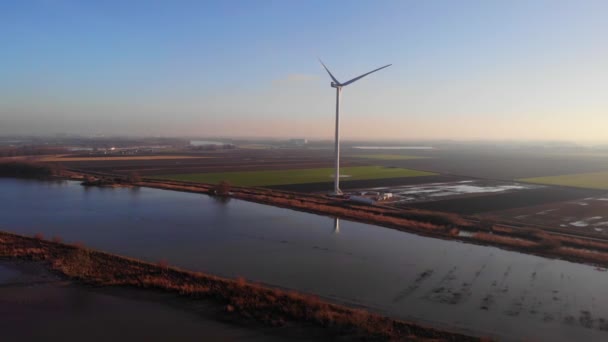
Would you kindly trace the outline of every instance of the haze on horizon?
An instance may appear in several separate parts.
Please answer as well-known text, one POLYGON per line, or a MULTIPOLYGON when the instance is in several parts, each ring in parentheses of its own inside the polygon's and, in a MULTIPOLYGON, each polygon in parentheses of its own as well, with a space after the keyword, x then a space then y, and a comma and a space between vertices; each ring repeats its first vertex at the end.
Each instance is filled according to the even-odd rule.
POLYGON ((342 135, 347 139, 499 139, 605 141, 608 124, 608 1, 363 1, 357 2, 335 1, 208 1, 29 1, 0 2, 0 43, 3 47, 0 65, 0 135, 97 134, 185 136, 218 136, 331 138, 333 131, 335 93, 315 57, 320 56, 340 80, 345 80, 391 62, 392 66, 344 90, 342 135))

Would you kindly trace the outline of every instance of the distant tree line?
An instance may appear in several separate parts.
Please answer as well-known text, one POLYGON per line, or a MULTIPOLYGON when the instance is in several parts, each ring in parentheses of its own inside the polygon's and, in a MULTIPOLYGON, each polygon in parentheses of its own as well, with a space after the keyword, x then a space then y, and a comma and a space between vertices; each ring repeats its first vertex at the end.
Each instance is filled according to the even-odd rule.
POLYGON ((57 164, 48 164, 24 162, 2 162, 0 165, 0 176, 6 177, 29 178, 42 178, 56 176, 62 174, 63 167, 57 164))
POLYGON ((210 145, 192 146, 190 148, 191 150, 195 150, 200 151, 200 150, 205 151, 220 150, 235 149, 236 147, 235 145, 231 144, 225 144, 221 145, 209 144, 210 145))
POLYGON ((65 148, 61 147, 55 147, 33 146, 22 146, 20 147, 0 147, 0 157, 7 157, 22 156, 35 155, 58 154, 66 153, 68 152, 65 148))

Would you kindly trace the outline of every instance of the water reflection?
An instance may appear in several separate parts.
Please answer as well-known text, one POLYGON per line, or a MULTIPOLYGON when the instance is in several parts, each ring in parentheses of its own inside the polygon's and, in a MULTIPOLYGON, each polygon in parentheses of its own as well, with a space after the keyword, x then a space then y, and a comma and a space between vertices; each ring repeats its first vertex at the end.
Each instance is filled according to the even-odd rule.
POLYGON ((31 236, 39 232, 49 237, 56 235, 69 242, 81 241, 87 246, 154 262, 165 258, 178 267, 232 277, 241 277, 376 309, 392 316, 423 321, 455 330, 474 331, 500 339, 569 340, 608 340, 608 276, 588 266, 516 253, 499 249, 423 237, 346 220, 341 232, 339 218, 316 215, 236 200, 227 202, 217 197, 144 188, 135 191, 123 188, 86 188, 75 182, 50 186, 40 182, 0 179, 0 228, 31 236))
POLYGON ((231 197, 227 196, 209 196, 213 199, 218 203, 223 204, 227 204, 231 201, 231 197))
POLYGON ((138 195, 140 192, 140 187, 138 186, 134 186, 130 188, 130 191, 131 195, 138 195))

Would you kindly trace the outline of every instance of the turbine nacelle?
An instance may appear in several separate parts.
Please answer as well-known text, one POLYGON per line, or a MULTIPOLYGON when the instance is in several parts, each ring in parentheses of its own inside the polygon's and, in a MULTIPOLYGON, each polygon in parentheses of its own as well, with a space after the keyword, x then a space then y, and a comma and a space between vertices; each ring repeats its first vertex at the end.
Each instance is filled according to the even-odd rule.
POLYGON ((331 87, 336 88, 346 86, 370 74, 380 70, 388 67, 392 65, 393 64, 386 65, 354 78, 346 82, 340 83, 334 76, 320 59, 319 60, 319 61, 322 65, 333 81, 332 83, 331 81, 331 87))

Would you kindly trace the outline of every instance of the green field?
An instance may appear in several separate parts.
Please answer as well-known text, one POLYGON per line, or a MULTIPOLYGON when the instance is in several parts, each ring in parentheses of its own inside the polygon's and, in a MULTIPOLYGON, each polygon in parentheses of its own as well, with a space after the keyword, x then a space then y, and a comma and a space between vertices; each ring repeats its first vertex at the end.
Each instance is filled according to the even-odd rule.
MULTIPOLYGON (((299 184, 322 182, 329 182, 333 181, 333 168, 318 168, 314 169, 275 170, 261 171, 209 173, 180 174, 157 176, 155 178, 206 183, 217 183, 221 181, 227 181, 234 185, 243 186, 267 186, 276 185, 299 184)), ((389 168, 378 166, 363 166, 359 167, 347 167, 341 168, 341 180, 359 180, 391 178, 425 176, 436 175, 434 173, 401 168, 389 168)))
POLYGON ((405 155, 385 154, 361 154, 359 155, 353 155, 348 157, 350 157, 381 160, 399 160, 420 159, 425 159, 430 157, 416 156, 405 155))
POLYGON ((608 172, 595 172, 593 173, 585 173, 564 175, 556 176, 540 177, 520 179, 520 181, 531 183, 550 185, 568 186, 584 188, 608 190, 608 172))

